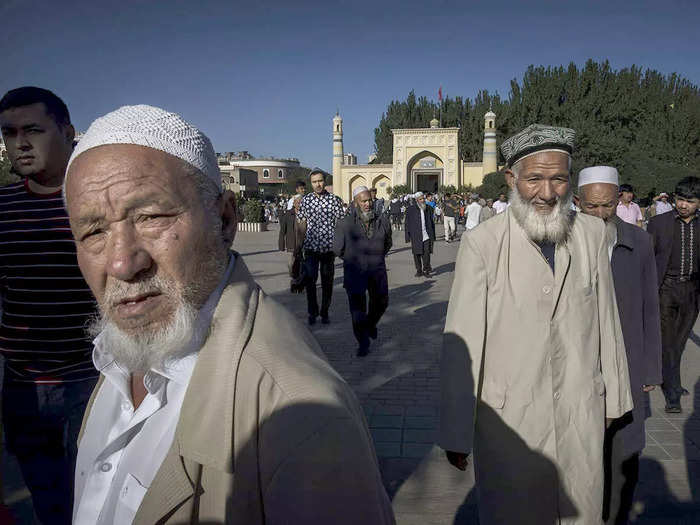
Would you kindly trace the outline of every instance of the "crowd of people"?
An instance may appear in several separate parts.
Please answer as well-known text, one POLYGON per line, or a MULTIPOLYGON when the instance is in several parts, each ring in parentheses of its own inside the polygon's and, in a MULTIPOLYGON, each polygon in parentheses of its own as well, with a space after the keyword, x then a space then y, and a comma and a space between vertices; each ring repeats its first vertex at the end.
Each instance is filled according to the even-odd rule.
MULTIPOLYGON (((0 188, 0 292, 2 299, 0 350, 4 358, 2 413, 6 450, 16 456, 41 524, 209 523, 388 524, 395 522, 363 411, 352 390, 328 362, 311 332, 257 286, 242 256, 232 249, 239 217, 235 195, 223 189, 214 149, 205 134, 176 114, 148 105, 124 106, 94 120, 77 145, 67 106, 51 91, 26 86, 6 93, 0 101, 0 126, 12 166, 23 181, 0 188)), ((533 123, 501 144, 509 193, 491 204, 473 196, 415 194, 386 202, 365 186, 356 187, 347 206, 326 189, 326 173, 317 169, 287 202, 280 220, 279 250, 287 253, 292 292, 307 292, 308 325, 330 322, 336 256, 343 260, 345 287, 360 358, 367 355, 389 301, 386 259, 398 228, 411 248, 418 277, 431 275, 437 216, 445 223, 445 241, 456 241, 459 218, 465 217, 443 334, 439 444, 451 466, 464 471, 473 456, 480 523, 627 523, 638 474, 649 391, 661 386, 669 414, 683 411, 682 352, 698 314, 700 178, 690 176, 678 182, 671 197, 660 195, 646 227, 613 166, 591 166, 579 172, 577 192, 571 185, 575 130, 533 123)))

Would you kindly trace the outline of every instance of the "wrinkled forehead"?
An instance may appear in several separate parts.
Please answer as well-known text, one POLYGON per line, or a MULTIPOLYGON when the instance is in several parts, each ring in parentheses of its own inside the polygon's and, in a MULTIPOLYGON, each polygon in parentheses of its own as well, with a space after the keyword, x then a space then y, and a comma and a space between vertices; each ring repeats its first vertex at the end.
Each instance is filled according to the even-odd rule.
POLYGON ((619 190, 618 185, 606 183, 592 183, 579 187, 579 194, 581 198, 588 202, 606 202, 617 199, 619 190))
POLYGON ((571 157, 565 152, 561 151, 543 151, 528 156, 520 160, 514 164, 513 169, 520 175, 533 172, 544 173, 569 173, 570 169, 570 161, 571 157))

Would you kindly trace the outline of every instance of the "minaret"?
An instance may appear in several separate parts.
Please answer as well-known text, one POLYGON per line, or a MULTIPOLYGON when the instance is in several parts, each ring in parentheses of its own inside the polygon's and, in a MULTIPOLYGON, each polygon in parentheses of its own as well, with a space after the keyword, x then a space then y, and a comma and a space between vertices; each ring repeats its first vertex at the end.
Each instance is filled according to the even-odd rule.
POLYGON ((482 166, 483 168, 482 176, 494 172, 498 171, 498 165, 496 137, 496 127, 495 122, 496 114, 489 110, 484 117, 485 122, 484 131, 484 140, 482 166))
POLYGON ((343 121, 337 111, 333 121, 333 159, 332 172, 334 183, 334 185, 341 183, 341 167, 343 163, 343 156, 344 152, 343 147, 343 121))

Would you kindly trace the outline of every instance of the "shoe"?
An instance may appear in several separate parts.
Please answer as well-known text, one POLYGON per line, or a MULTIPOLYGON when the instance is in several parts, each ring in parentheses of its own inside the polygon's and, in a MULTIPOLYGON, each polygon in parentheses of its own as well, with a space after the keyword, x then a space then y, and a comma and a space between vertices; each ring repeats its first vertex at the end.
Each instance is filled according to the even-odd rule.
POLYGON ((359 347, 356 353, 357 356, 359 357, 363 357, 368 355, 369 353, 369 348, 365 347, 359 347))
POLYGON ((376 327, 377 326, 370 328, 368 331, 368 335, 370 339, 376 340, 378 336, 378 331, 376 327))
POLYGON ((421 277, 423 274, 423 272, 419 271, 417 273, 416 271, 415 277, 421 277))
POLYGON ((665 408, 665 412, 668 413, 673 413, 675 414, 682 413, 682 408, 678 405, 667 405, 665 408))
POLYGON ((309 316, 308 319, 308 324, 311 326, 315 325, 316 321, 316 316, 309 316))
POLYGON ((688 390, 684 388, 681 388, 681 395, 684 396, 688 396, 690 394, 688 390))
POLYGON ((432 270, 424 270, 423 275, 427 278, 431 277, 432 270))

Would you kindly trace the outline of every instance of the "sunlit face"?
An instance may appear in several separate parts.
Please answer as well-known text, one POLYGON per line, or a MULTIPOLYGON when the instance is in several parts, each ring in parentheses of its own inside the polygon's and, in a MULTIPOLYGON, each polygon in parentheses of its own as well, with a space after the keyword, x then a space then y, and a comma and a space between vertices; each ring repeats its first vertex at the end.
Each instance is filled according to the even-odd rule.
POLYGON ((681 218, 686 218, 694 216, 696 213, 700 204, 700 199, 696 198, 688 198, 677 196, 675 197, 676 209, 678 213, 681 218))
POLYGON ((369 212, 372 206, 372 198, 370 192, 364 191, 356 196, 354 200, 355 202, 355 206, 360 210, 365 213, 369 212))
POLYGON ((618 203, 618 186, 614 184, 600 183, 595 183, 583 186, 579 189, 580 193, 579 205, 583 213, 595 216, 607 221, 616 215, 616 210, 618 203))
POLYGON ((323 174, 319 173, 315 173, 310 177, 310 181, 312 186, 313 191, 317 194, 323 193, 325 186, 325 179, 323 174))
POLYGON ((567 195, 569 188, 569 158, 566 153, 557 151, 545 151, 525 158, 516 163, 517 178, 513 169, 506 170, 507 182, 511 188, 516 188, 522 200, 532 205, 538 213, 546 215, 552 212, 558 201, 567 195))
POLYGON ((304 195, 305 193, 305 186, 301 185, 299 186, 297 186, 296 191, 297 194, 304 195))
POLYGON ((421 205, 425 203, 425 197, 423 196, 416 198, 416 201, 418 205, 421 205))
POLYGON ((22 176, 27 176, 42 184, 42 176, 47 172, 58 172, 61 176, 71 154, 74 135, 73 127, 69 125, 59 126, 52 117, 46 111, 46 107, 42 102, 5 110, 0 115, 0 126, 7 151, 8 157, 15 171, 22 176))
POLYGON ((101 146, 83 152, 71 165, 66 186, 66 198, 71 227, 76 241, 79 266, 99 304, 102 314, 127 334, 159 331, 167 324, 183 301, 199 308, 220 281, 228 250, 236 229, 235 201, 230 191, 220 196, 214 205, 205 206, 195 182, 184 161, 160 151, 140 146, 119 144, 101 146))

